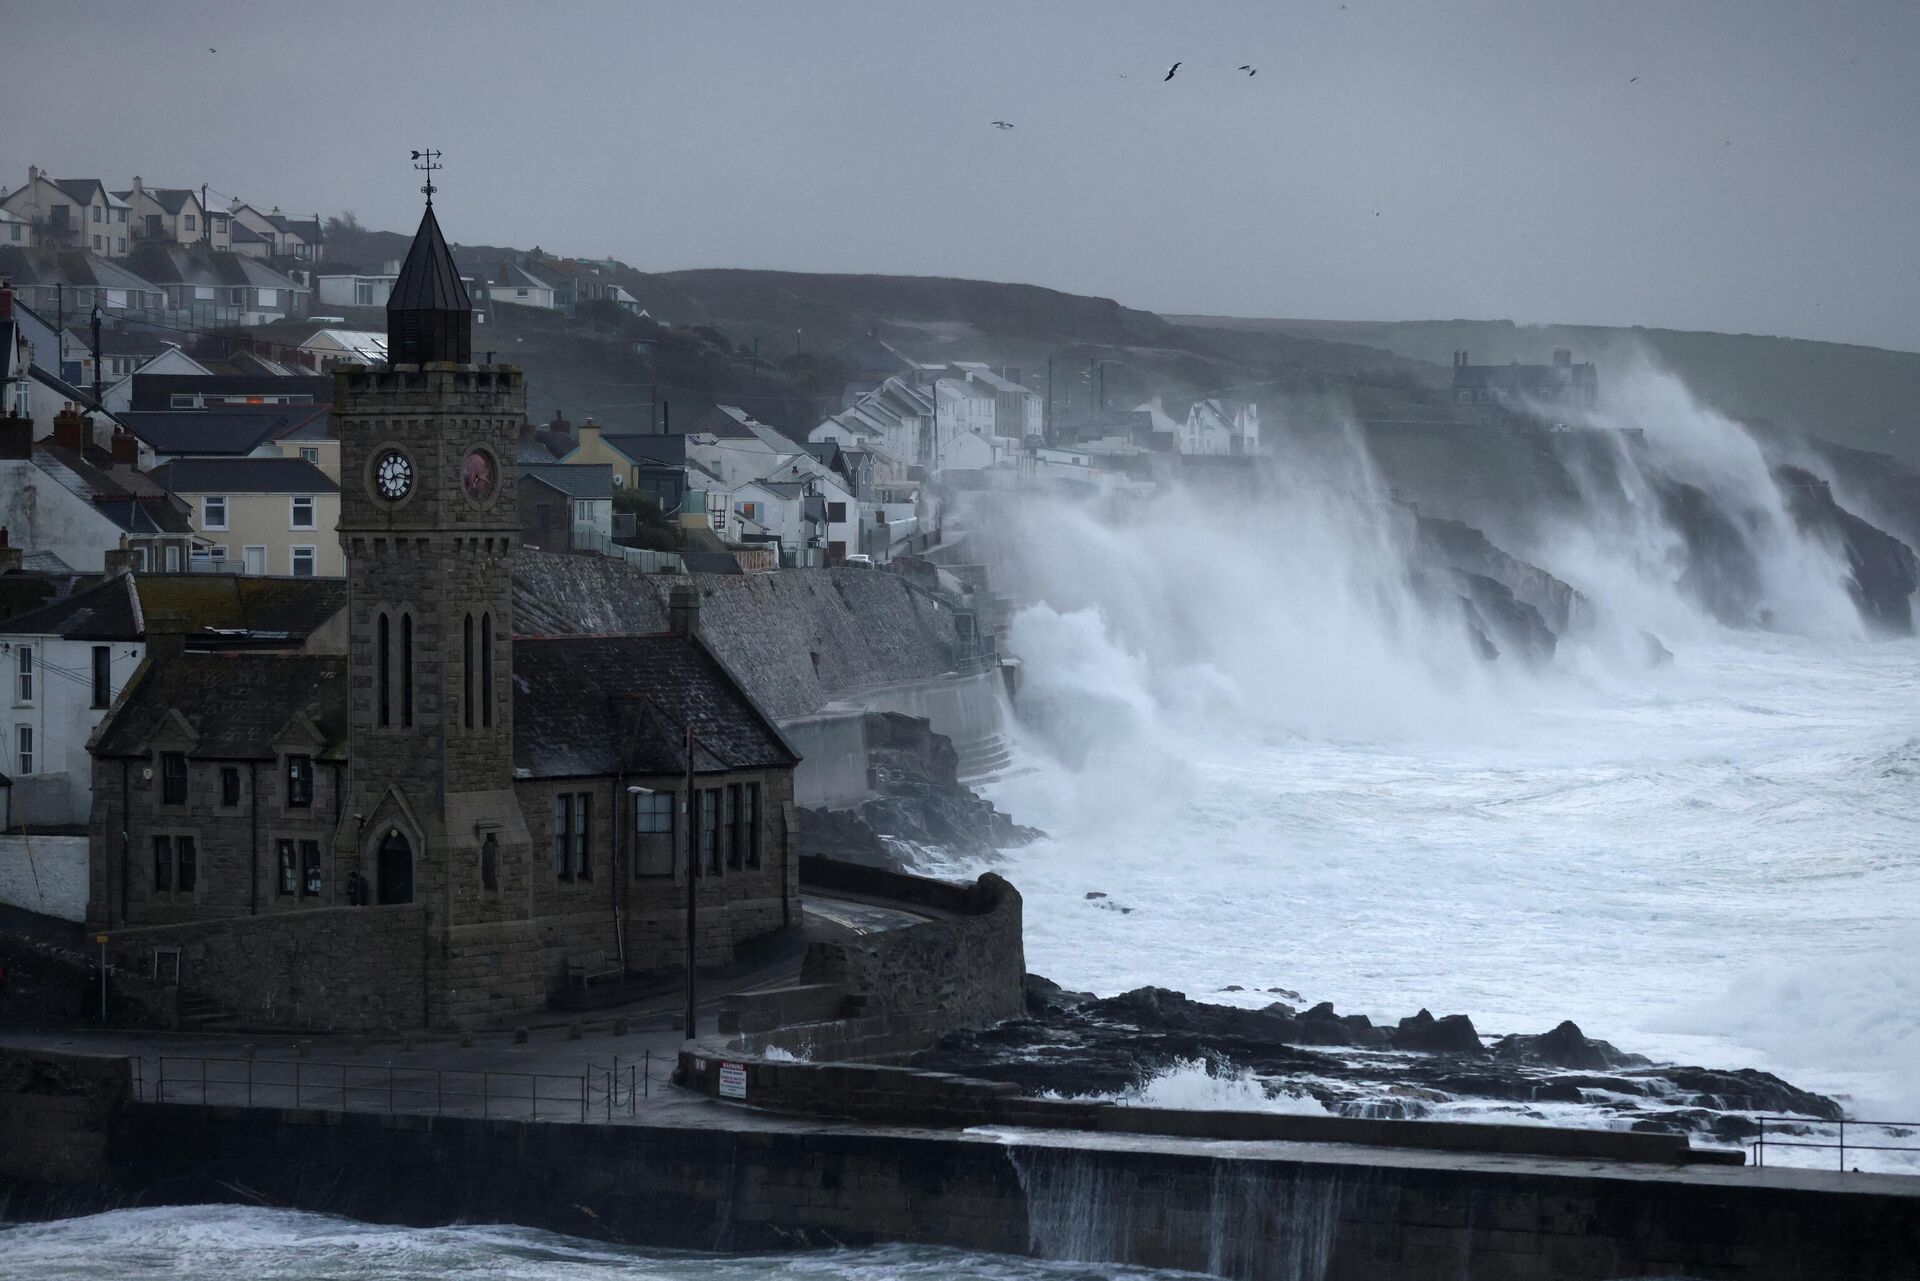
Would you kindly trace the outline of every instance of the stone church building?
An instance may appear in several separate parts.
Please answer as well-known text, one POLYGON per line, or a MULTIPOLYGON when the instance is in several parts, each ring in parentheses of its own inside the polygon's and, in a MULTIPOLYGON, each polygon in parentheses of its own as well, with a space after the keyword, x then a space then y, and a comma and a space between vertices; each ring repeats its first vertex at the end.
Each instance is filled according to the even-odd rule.
POLYGON ((699 635, 699 592, 678 586, 663 635, 515 635, 512 566, 521 538, 515 458, 526 398, 518 369, 471 363, 471 305, 429 204, 388 303, 389 366, 338 370, 334 414, 341 439, 341 539, 348 575, 346 654, 189 652, 149 619, 149 655, 95 734, 89 922, 108 933, 115 964, 253 1022, 318 1027, 462 1026, 516 1015, 590 973, 642 972, 678 964, 684 954, 689 845, 698 897, 700 964, 726 963, 741 943, 798 922, 797 861, 792 852, 794 750, 699 635))

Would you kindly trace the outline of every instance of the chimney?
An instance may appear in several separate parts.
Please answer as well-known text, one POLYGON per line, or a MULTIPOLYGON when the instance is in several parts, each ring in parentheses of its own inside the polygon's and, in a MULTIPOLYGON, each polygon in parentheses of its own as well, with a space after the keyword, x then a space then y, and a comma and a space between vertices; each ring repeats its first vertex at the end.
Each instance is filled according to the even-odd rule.
POLYGON ((76 404, 68 401, 54 420, 54 443, 61 447, 82 451, 87 443, 89 420, 76 404))
POLYGON ((585 449, 591 444, 597 447, 600 436, 600 428, 590 415, 578 428, 577 437, 578 445, 581 449, 585 449))
POLYGON ((138 175, 134 175, 132 182, 132 192, 136 197, 143 192, 142 178, 138 175))
POLYGON ((127 535, 121 534, 117 547, 105 551, 103 555, 103 567, 106 575, 113 576, 131 573, 134 567, 134 555, 128 544, 127 535))
POLYGON ((186 614, 173 610, 149 610, 144 612, 144 636, 148 660, 162 662, 179 656, 184 652, 188 628, 186 614))
POLYGON ((30 418, 6 416, 0 416, 0 460, 24 460, 32 458, 33 432, 34 424, 30 418))
POLYGON ((37 166, 29 165, 29 184, 37 182, 42 175, 42 171, 37 166))
POLYGON ((22 549, 12 547, 9 542, 8 528, 0 525, 0 574, 22 570, 24 555, 22 549))
POLYGON ((110 444, 113 463, 137 466, 138 460, 138 440, 133 434, 117 426, 113 431, 110 444))
POLYGON ((1552 363, 1557 366, 1571 366, 1571 353, 1569 348, 1555 348, 1552 352, 1552 363))
POLYGON ((14 293, 10 278, 0 277, 0 320, 10 320, 14 315, 13 306, 14 293))
POLYGON ((669 630, 673 636, 691 639, 699 634, 700 595, 697 587, 690 584, 673 586, 669 599, 669 630))

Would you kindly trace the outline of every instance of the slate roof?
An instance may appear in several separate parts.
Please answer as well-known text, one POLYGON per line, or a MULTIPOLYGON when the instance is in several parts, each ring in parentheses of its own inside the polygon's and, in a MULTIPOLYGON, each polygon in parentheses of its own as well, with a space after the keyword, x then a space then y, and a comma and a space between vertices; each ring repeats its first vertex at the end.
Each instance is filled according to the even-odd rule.
POLYGON ((231 222, 231 240, 235 243, 270 243, 269 238, 236 219, 231 222))
POLYGON ((432 209, 429 204, 393 287, 387 305, 388 312, 403 311, 471 311, 471 302, 432 209))
POLYGON ((292 430, 307 418, 327 415, 327 409, 308 406, 269 406, 257 408, 167 411, 125 411, 119 415, 121 423, 160 454, 245 456, 262 443, 292 430))
MULTIPOLYGON (((190 189, 144 187, 143 191, 145 195, 153 200, 167 213, 173 215, 179 214, 189 199, 197 199, 197 192, 190 189)), ((116 197, 124 201, 130 200, 132 193, 131 189, 114 193, 116 197)))
POLYGON ((33 461, 44 473, 82 499, 125 532, 135 534, 169 533, 186 534, 193 532, 185 506, 144 475, 125 464, 99 465, 86 452, 40 441, 34 444, 33 461))
MULTIPOLYGON (((297 457, 239 457, 235 458, 179 458, 155 468, 149 474, 155 482, 172 491, 192 493, 337 494, 339 487, 313 464, 297 457)), ((601 475, 611 478, 604 468, 601 475)))
POLYGON ((215 287, 252 287, 304 292, 307 288, 261 260, 230 251, 211 250, 195 246, 147 243, 126 260, 141 277, 156 284, 173 284, 215 287))
POLYGON ((613 495, 612 473, 607 467, 595 464, 523 463, 520 472, 522 478, 535 480, 570 498, 585 501, 597 500, 610 501, 613 495))
POLYGON ((670 635, 524 637, 514 640, 514 753, 516 770, 538 779, 623 773, 674 775, 684 772, 684 730, 690 722, 697 741, 696 772, 792 767, 800 758, 706 645, 670 635))
POLYGON ((683 465, 686 459, 686 437, 681 433, 651 434, 602 435, 601 441, 637 464, 658 464, 676 467, 683 465))
POLYGON ((0 625, 0 634, 52 635, 71 640, 131 640, 141 638, 143 625, 131 577, 126 575, 116 575, 101 583, 29 612, 20 614, 0 625))
POLYGON ((143 617, 162 610, 180 614, 187 621, 189 645, 242 641, 300 643, 336 616, 347 604, 347 587, 345 579, 184 573, 180 574, 138 574, 134 580, 143 617))
POLYGON ((159 292, 155 284, 111 260, 75 250, 35 250, 9 244, 0 247, 0 273, 20 287, 50 287, 60 283, 71 287, 121 289, 146 293, 159 292))
POLYGON ((90 178, 48 178, 47 180, 64 192, 79 205, 86 205, 91 203, 96 194, 105 196, 109 205, 125 205, 125 201, 107 191, 99 180, 90 178))
POLYGON ((162 662, 144 661, 101 731, 93 753, 103 757, 139 756, 176 709, 199 737, 190 755, 215 759, 273 759, 273 740, 301 713, 314 723, 327 742, 318 754, 336 759, 344 754, 348 729, 346 660, 342 657, 298 654, 203 653, 187 652, 162 662))

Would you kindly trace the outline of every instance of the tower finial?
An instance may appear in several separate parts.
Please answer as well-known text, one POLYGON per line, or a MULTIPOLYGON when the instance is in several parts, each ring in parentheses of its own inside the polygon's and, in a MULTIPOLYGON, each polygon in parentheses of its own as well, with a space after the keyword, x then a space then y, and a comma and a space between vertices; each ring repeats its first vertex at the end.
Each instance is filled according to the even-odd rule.
POLYGON ((437 162, 443 153, 429 148, 424 150, 413 150, 411 154, 414 169, 426 173, 426 181, 420 190, 425 194, 427 207, 431 207, 434 193, 437 189, 432 179, 432 173, 444 167, 437 162))

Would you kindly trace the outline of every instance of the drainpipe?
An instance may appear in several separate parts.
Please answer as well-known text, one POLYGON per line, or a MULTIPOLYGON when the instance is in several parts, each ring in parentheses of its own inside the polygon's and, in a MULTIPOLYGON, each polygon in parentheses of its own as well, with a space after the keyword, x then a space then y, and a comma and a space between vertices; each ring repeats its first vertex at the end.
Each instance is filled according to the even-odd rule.
POLYGON ((622 842, 620 838, 620 830, 623 825, 623 797, 630 803, 636 803, 626 792, 626 776, 624 769, 616 774, 616 784, 611 809, 615 830, 611 844, 612 858, 610 896, 614 922, 617 958, 620 964, 623 984, 626 975, 625 924, 620 897, 620 887, 625 875, 625 864, 630 864, 633 853, 633 843, 636 839, 631 821, 624 822, 627 832, 625 862, 621 857, 622 842))
POLYGON ((260 855, 259 810, 257 780, 257 762, 250 761, 248 767, 248 783, 250 795, 250 892, 249 915, 257 915, 259 911, 260 888, 259 879, 260 855))
POLYGON ((130 857, 128 828, 130 824, 130 760, 122 756, 122 788, 121 809, 122 827, 120 851, 120 921, 123 926, 128 922, 129 869, 130 857))

